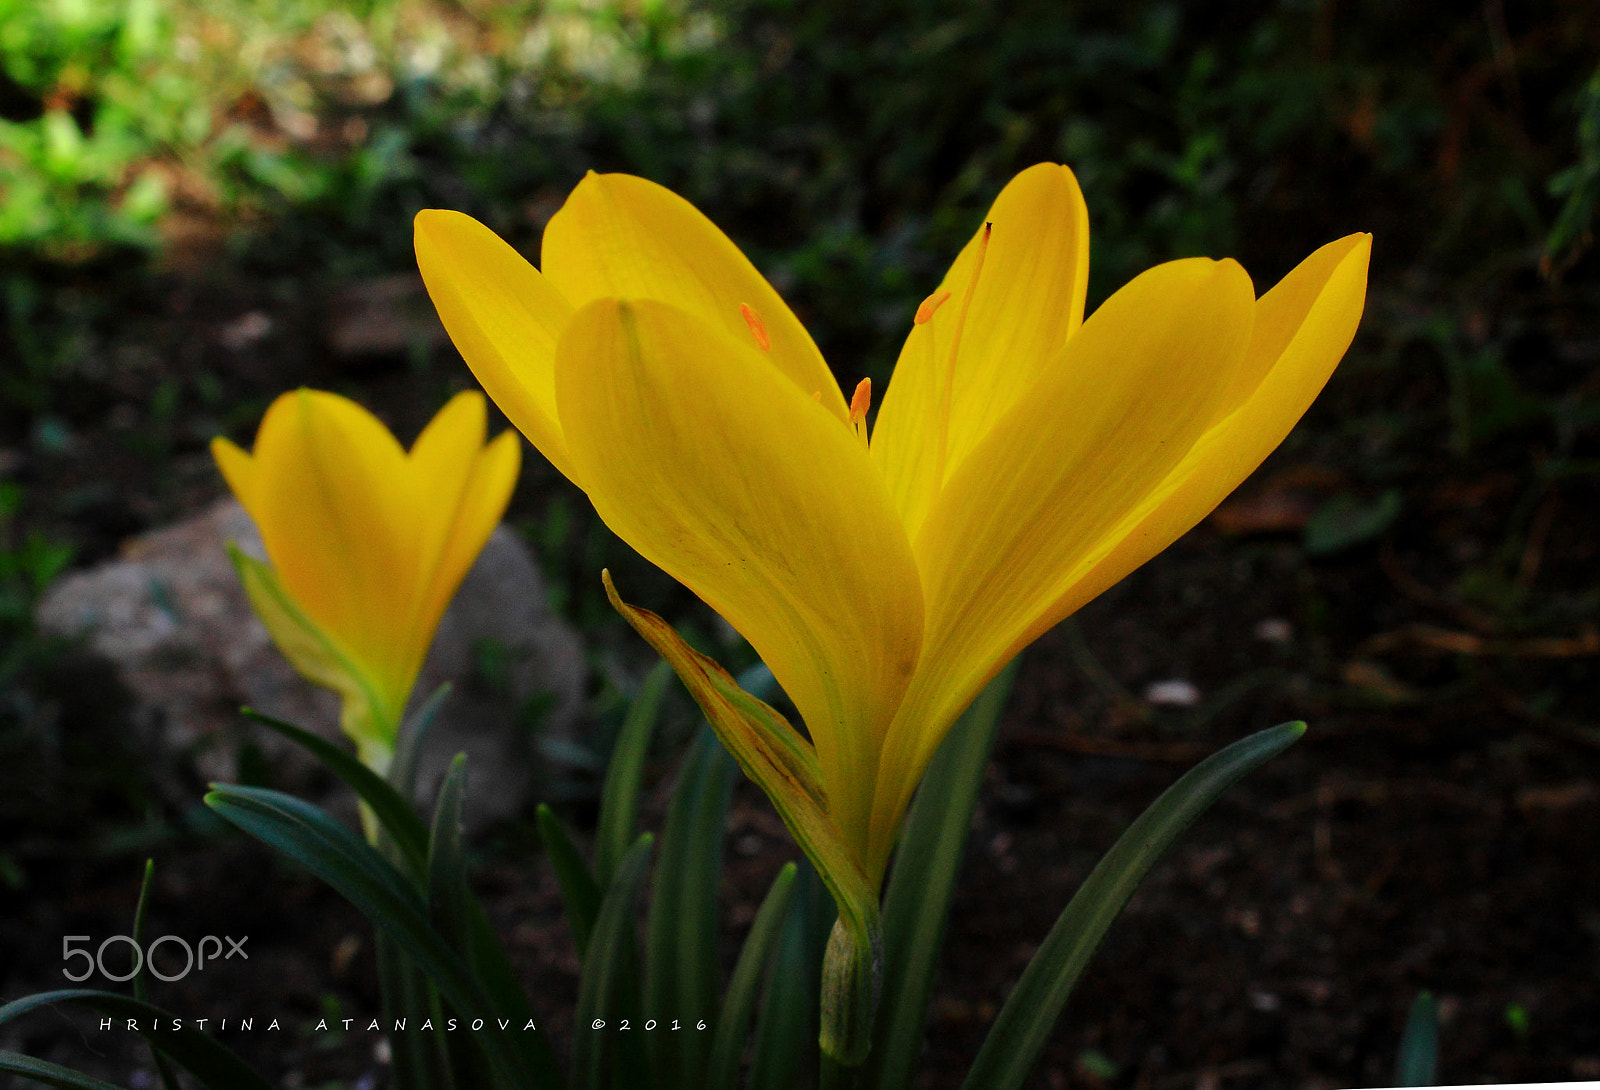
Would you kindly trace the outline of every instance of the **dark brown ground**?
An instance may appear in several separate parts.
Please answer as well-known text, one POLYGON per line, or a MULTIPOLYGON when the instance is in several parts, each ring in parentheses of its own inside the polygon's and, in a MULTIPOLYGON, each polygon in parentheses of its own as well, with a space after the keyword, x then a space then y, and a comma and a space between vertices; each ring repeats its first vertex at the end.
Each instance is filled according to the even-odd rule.
MULTIPOLYGON (((1155 870, 1093 962, 1032 1081, 1037 1087, 1353 1087, 1387 1085, 1407 1007, 1421 988, 1440 997, 1442 1082, 1600 1079, 1600 735, 1594 728, 1596 511, 1593 476, 1536 483, 1541 437, 1513 433, 1475 460, 1445 458, 1439 378, 1364 365, 1382 346, 1363 341, 1302 430, 1222 512, 1026 653, 972 834, 930 1029, 924 1086, 956 1087, 998 1005, 1077 884, 1140 808, 1201 756, 1253 730, 1296 717, 1312 725, 1304 741, 1232 790, 1155 870), (1369 487, 1361 467, 1388 461, 1407 481, 1405 514, 1378 540, 1318 559, 1298 543, 1304 505, 1337 489, 1369 487), (1158 708, 1140 698, 1152 681, 1187 679, 1203 697, 1197 708, 1158 708), (1460 590, 1498 578, 1522 596, 1496 613, 1460 590), (1397 406, 1423 422, 1395 435, 1382 432, 1382 410, 1397 406)), ((114 694, 56 665, 33 680, 57 711, 61 752, 12 761, 10 791, 43 792, 56 808, 8 839, 25 875, 0 914, 5 998, 59 985, 61 935, 126 932, 145 852, 158 860, 151 935, 248 934, 250 961, 219 963, 154 997, 190 1017, 256 1016, 256 1032, 220 1035, 287 1085, 385 1086, 364 1021, 378 1010, 366 925, 351 909, 312 881, 139 788, 138 753, 119 753, 114 694), (322 1017, 358 1019, 349 1035, 307 1031, 322 1017)), ((200 443, 219 426, 247 440, 267 396, 302 380, 357 390, 409 438, 460 367, 443 361, 417 378, 394 358, 319 357, 320 327, 287 319, 303 301, 281 288, 178 286, 147 304, 170 359, 220 374, 245 408, 198 407, 179 415, 162 458, 144 459, 116 423, 115 392, 94 394, 71 452, 24 466, 32 497, 79 496, 76 507, 39 505, 33 519, 74 536, 84 561, 107 556, 120 536, 191 509, 220 490, 200 443), (277 332, 242 351, 219 346, 220 329, 257 307, 273 313, 277 332)), ((478 885, 523 969, 543 1030, 565 1037, 578 967, 560 920, 558 893, 523 821, 485 844, 478 885)), ((736 939, 776 866, 796 854, 764 801, 747 785, 735 799, 725 933, 736 939)), ((138 1086, 131 1034, 36 1014, 0 1041, 138 1086)), ((530 469, 515 510, 536 520, 555 488, 545 468, 530 469)), ((643 651, 614 622, 594 638, 642 661, 643 651)))

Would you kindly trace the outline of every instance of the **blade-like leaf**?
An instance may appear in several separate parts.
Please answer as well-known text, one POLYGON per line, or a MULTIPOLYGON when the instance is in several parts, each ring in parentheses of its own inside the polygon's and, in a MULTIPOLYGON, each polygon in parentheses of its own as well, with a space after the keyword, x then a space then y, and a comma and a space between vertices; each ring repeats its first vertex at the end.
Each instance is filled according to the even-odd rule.
POLYGON ((63 1088, 67 1090, 124 1090, 116 1085, 50 1062, 8 1051, 0 1051, 0 1073, 10 1073, 43 1085, 63 1088))
POLYGON ((1016 673, 1015 659, 984 690, 950 731, 925 773, 898 848, 886 897, 883 919, 885 971, 874 1045, 869 1060, 869 1084, 877 1090, 902 1090, 910 1085, 919 1059, 953 891, 1001 713, 1016 673))
POLYGON ((610 757, 602 792, 594 855, 594 880, 602 891, 609 885, 616 865, 635 837, 637 803, 645 760, 666 688, 673 675, 670 665, 662 660, 651 670, 630 706, 610 757))
POLYGON ((210 1036, 187 1024, 174 1029, 179 1020, 163 1009, 123 995, 91 989, 65 989, 26 996, 0 1007, 0 1024, 35 1010, 59 1003, 88 1007, 103 1015, 133 1021, 132 1028, 153 1045, 158 1039, 164 1054, 186 1070, 209 1090, 272 1090, 271 1084, 235 1054, 210 1036), (167 1028, 155 1029, 158 1023, 167 1028))
POLYGON ((403 720, 397 732, 394 754, 387 775, 388 781, 402 798, 409 799, 415 795, 417 770, 422 746, 429 730, 433 724, 441 707, 452 691, 452 685, 447 682, 440 685, 421 706, 403 720))
POLYGON ((1431 993, 1423 990, 1416 997, 1410 1009, 1398 1052, 1395 1079, 1395 1087, 1431 1087, 1435 1085, 1438 1047, 1438 1028, 1437 1005, 1431 993))
POLYGON ((575 1009, 571 1075, 577 1090, 603 1090, 607 1055, 613 1058, 615 1084, 626 1087, 651 1085, 639 1038, 643 1031, 639 1023, 638 953, 635 930, 635 903, 647 872, 653 839, 644 833, 621 860, 613 883, 603 899, 591 938, 590 951, 584 962, 575 1009), (620 1019, 630 1019, 631 1029, 620 1028, 620 1019))
POLYGON ((392 839, 419 880, 426 872, 428 832, 409 801, 350 752, 317 734, 246 707, 243 714, 275 731, 304 748, 344 781, 368 806, 392 839))
POLYGON ((461 833, 466 774, 466 755, 458 754, 453 760, 441 785, 429 837, 427 864, 429 914, 434 926, 458 952, 465 954, 469 947, 466 872, 462 851, 461 833))
MULTIPOLYGON (((718 984, 717 935, 717 904, 726 813, 731 796, 734 763, 709 729, 703 729, 690 750, 670 805, 657 868, 647 934, 645 1012, 650 1017, 694 1027, 701 1020, 714 1025, 718 984)), ((699 1090, 711 1033, 698 1031, 661 1033, 650 1040, 657 1085, 665 1090, 677 1087, 699 1090)))
MULTIPOLYGON (((136 949, 144 949, 144 933, 154 868, 154 859, 147 859, 136 906, 132 929, 132 937, 136 949)), ((153 1042, 150 1047, 152 1061, 165 1090, 178 1090, 177 1078, 158 1047, 153 1042)), ((142 958, 133 980, 133 997, 140 1001, 148 1000, 146 976, 150 969, 149 958, 142 958)))
MULTIPOLYGON (((416 893, 395 868, 343 826, 309 804, 282 793, 242 787, 218 787, 206 796, 206 803, 228 821, 306 866, 338 891, 395 940, 457 1010, 470 1017, 494 1018, 494 1010, 483 988, 426 918, 426 910, 416 893)), ((559 1086, 562 1081, 552 1053, 544 1042, 530 1034, 514 1035, 485 1034, 482 1042, 495 1069, 497 1081, 504 1087, 559 1086)))
POLYGON ((963 1090, 1013 1090, 1023 1084, 1075 984, 1109 928, 1148 871, 1180 834, 1232 784, 1298 740, 1306 730, 1303 723, 1286 723, 1243 739, 1212 755, 1182 777, 1135 820, 1102 859, 1061 914, 1001 1010, 963 1084, 963 1090))
POLYGON ((735 1090, 744 1046, 755 1005, 761 973, 786 920, 797 869, 792 861, 781 869, 760 906, 742 948, 718 1015, 704 1086, 709 1090, 735 1090))
POLYGON ((821 951, 835 916, 830 899, 810 862, 802 857, 792 902, 774 947, 765 981, 749 1083, 750 1090, 791 1090, 808 1084, 808 1057, 817 1058, 816 1040, 821 951))
MULTIPOLYGON (((439 790, 428 845, 428 907, 432 924, 458 954, 471 963, 472 933, 468 903, 470 899, 462 846, 462 813, 467 779, 466 756, 463 752, 453 759, 439 790)), ((454 1087, 488 1086, 491 1080, 473 1035, 444 1034, 444 1050, 454 1087)), ((447 1017, 458 1012, 448 1003, 443 1013, 447 1017)))
POLYGON ((588 945, 602 901, 602 892, 561 822, 547 805, 540 804, 536 812, 538 829, 563 896, 563 901, 580 959, 586 958, 588 945))

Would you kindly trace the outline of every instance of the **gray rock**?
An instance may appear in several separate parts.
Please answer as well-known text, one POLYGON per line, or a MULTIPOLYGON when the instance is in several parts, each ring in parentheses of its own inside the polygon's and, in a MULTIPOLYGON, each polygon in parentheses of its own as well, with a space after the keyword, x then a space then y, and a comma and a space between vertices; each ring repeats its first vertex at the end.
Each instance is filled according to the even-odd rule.
MULTIPOLYGON (((259 534, 240 504, 227 497, 191 519, 130 540, 120 559, 62 578, 39 604, 35 621, 44 633, 82 638, 89 652, 107 659, 136 701, 131 718, 161 760, 189 763, 204 780, 234 780, 243 729, 271 761, 274 784, 297 793, 315 792, 325 783, 314 762, 268 729, 242 725, 237 709, 243 704, 337 739, 338 699, 301 679, 283 659, 252 612, 225 550, 229 540, 255 556, 263 555, 259 534)), ((455 685, 429 735, 421 760, 418 800, 429 800, 454 753, 468 753, 467 826, 477 830, 520 809, 528 799, 533 765, 530 727, 547 737, 571 738, 580 711, 586 675, 581 638, 547 608, 544 582, 531 555, 512 530, 498 527, 444 616, 415 692, 413 707, 447 680, 455 685)))

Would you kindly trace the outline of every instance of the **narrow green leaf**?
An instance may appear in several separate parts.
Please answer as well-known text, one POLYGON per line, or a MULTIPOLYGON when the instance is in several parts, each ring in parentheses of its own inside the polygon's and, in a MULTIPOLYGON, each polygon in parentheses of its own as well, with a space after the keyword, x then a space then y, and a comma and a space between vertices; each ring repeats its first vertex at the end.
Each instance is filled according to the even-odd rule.
POLYGON ((1184 775, 1136 819, 1101 860, 1057 920, 999 1014, 963 1084, 963 1090, 1010 1090, 1020 1087, 1035 1062, 1077 980, 1108 929, 1153 864, 1200 814, 1235 782, 1298 740, 1305 731, 1305 723, 1282 724, 1238 741, 1210 757, 1184 775))
MULTIPOLYGON (((144 949, 144 933, 154 869, 154 859, 147 859, 136 906, 132 929, 132 938, 137 949, 144 949)), ((152 1061, 165 1090, 177 1090, 177 1079, 158 1047, 151 1043, 150 1048, 152 1061)), ((133 997, 140 1001, 148 1001, 146 975, 150 968, 148 958, 142 958, 133 981, 133 997)))
POLYGON ((1013 660, 983 691, 953 727, 932 760, 916 796, 898 848, 886 896, 883 919, 885 966, 879 1018, 869 1065, 868 1084, 879 1090, 903 1090, 911 1084, 921 1053, 933 987, 937 977, 950 903, 1000 716, 1014 679, 1018 660, 1013 660))
POLYGON ((115 1084, 98 1079, 59 1065, 18 1053, 0 1050, 0 1073, 9 1073, 45 1085, 72 1090, 124 1090, 115 1084))
POLYGON ((810 1062, 820 1056, 816 1047, 819 980, 822 947, 835 916, 833 905, 818 874, 808 860, 801 858, 795 892, 773 949, 764 987, 749 1082, 749 1090, 789 1090, 809 1084, 810 1062))
POLYGON ((1432 994, 1425 990, 1417 995, 1410 1009, 1398 1052, 1394 1085, 1398 1087, 1433 1087, 1436 1083, 1438 1040, 1437 1004, 1432 994))
POLYGON ((617 863, 635 837, 637 804, 645 760, 664 694, 673 675, 670 665, 663 660, 650 671, 629 709, 611 754, 602 792, 595 847, 594 864, 595 881, 602 891, 609 885, 617 863))
MULTIPOLYGON (((697 737, 687 757, 668 812, 655 879, 647 933, 645 1009, 646 1016, 693 1027, 701 1019, 714 1026, 718 987, 717 900, 720 884, 723 838, 735 764, 708 727, 697 737)), ((681 1031, 655 1035, 650 1041, 656 1085, 664 1090, 679 1087, 695 1090, 702 1084, 710 1033, 681 1031)))
POLYGON ((418 765, 423 743, 443 704, 452 691, 452 685, 448 682, 440 685, 417 710, 403 720, 397 732, 394 752, 387 776, 389 784, 405 799, 414 798, 418 765))
POLYGON ((431 922, 459 953, 466 954, 470 943, 466 901, 468 897, 466 869, 462 851, 462 813, 466 782, 466 756, 463 752, 454 758, 440 787, 428 843, 428 904, 431 922))
POLYGON ((179 1019, 163 1009, 127 996, 91 989, 64 989, 26 996, 0 1007, 0 1025, 34 1010, 60 1003, 87 1007, 102 1015, 134 1021, 133 1029, 153 1045, 158 1041, 165 1054, 210 1090, 272 1090, 271 1084, 235 1054, 208 1035, 188 1025, 173 1030, 179 1019), (156 1029, 158 1023, 166 1028, 156 1029))
POLYGON ((365 802, 387 832, 418 879, 426 874, 428 833, 409 800, 347 750, 317 734, 246 707, 241 713, 266 726, 304 748, 341 779, 365 802))
POLYGON ((614 881, 601 903, 591 939, 590 953, 584 962, 575 1009, 571 1075, 577 1090, 603 1090, 607 1056, 613 1058, 615 1083, 627 1087, 651 1087, 640 1038, 644 1033, 639 1017, 638 952, 636 942, 635 904, 648 869, 653 837, 644 833, 620 861, 614 881), (621 1028, 625 1018, 630 1028, 621 1028))
POLYGON ((560 821, 546 804, 539 804, 536 813, 538 829, 563 896, 563 902, 580 959, 585 959, 590 939, 602 902, 602 891, 590 873, 587 865, 560 821))
POLYGON ((786 920, 797 871, 796 865, 790 861, 779 871, 757 913, 742 948, 719 1011, 704 1083, 707 1090, 735 1090, 745 1041, 754 1012, 761 972, 770 960, 770 954, 786 920))
MULTIPOLYGON (((384 1025, 393 1028, 399 1019, 419 1010, 431 1010, 436 997, 435 991, 415 963, 407 958, 402 947, 383 928, 375 928, 376 955, 384 1025)), ((425 1035, 421 1032, 392 1031, 387 1034, 393 1052, 392 1071, 396 1090, 441 1090, 449 1085, 444 1063, 444 1047, 437 1035, 425 1035)))
MULTIPOLYGON (((431 923, 448 944, 471 965, 472 944, 467 879, 462 843, 462 815, 467 779, 466 754, 456 754, 439 789, 428 845, 428 904, 431 923)), ((473 1035, 445 1035, 443 1039, 445 1057, 454 1087, 488 1086, 492 1080, 473 1035)), ((448 1004, 440 1013, 446 1018, 461 1013, 448 1004)))
MULTIPOLYGON (((304 865, 338 891, 395 940, 454 1007, 467 1016, 493 1020, 495 1011, 483 988, 426 918, 426 910, 416 893, 395 868, 343 826, 310 804, 278 792, 242 787, 218 787, 204 801, 228 821, 304 865)), ((482 1038, 502 1088, 560 1086, 562 1080, 549 1046, 531 1034, 508 1035, 493 1033, 482 1038)))

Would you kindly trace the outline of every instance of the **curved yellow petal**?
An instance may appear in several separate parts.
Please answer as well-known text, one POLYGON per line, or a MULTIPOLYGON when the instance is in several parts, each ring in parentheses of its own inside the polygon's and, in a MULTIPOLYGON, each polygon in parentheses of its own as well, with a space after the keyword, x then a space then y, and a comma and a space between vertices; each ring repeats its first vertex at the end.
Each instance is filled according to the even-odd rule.
POLYGON ((414 241, 419 270, 447 332, 480 383, 509 419, 560 472, 583 487, 572 471, 558 422, 553 383, 554 347, 574 308, 546 278, 490 230, 465 214, 441 210, 422 210, 414 221, 414 241))
POLYGON ((845 422, 849 412, 837 383, 807 331, 778 294, 727 236, 685 199, 648 180, 630 175, 589 173, 546 226, 541 254, 544 273, 574 306, 609 297, 660 300, 685 311, 744 345, 768 344, 761 356, 793 380, 807 397, 820 392, 823 405, 845 422))
POLYGON ((1003 664, 1005 655, 1082 573, 1116 543, 1109 535, 1162 481, 1217 416, 1219 403, 1247 359, 1255 308, 1249 277, 1235 262, 1193 259, 1156 266, 1120 290, 1087 321, 1035 383, 955 472, 940 494, 913 545, 923 577, 928 616, 922 661, 887 741, 883 758, 885 776, 874 811, 873 858, 887 855, 909 796, 949 722, 1003 664))
POLYGON ((1076 575, 1062 596, 1013 642, 1018 650, 1156 555, 1199 522, 1255 470, 1284 439, 1326 383, 1352 341, 1364 308, 1371 235, 1357 233, 1319 248, 1257 302, 1254 329, 1245 364, 1225 396, 1218 418, 1166 477, 1108 536, 1116 543, 1093 567, 1076 575))
POLYGON ((602 518, 625 542, 694 591, 750 641, 794 701, 815 744, 832 817, 855 852, 863 851, 881 740, 916 663, 922 628, 921 592, 910 549, 878 475, 853 432, 774 369, 760 366, 759 348, 672 306, 651 300, 600 300, 578 311, 557 349, 556 385, 562 425, 572 457, 602 518))
POLYGON ((254 515, 253 509, 255 492, 255 468, 252 456, 224 437, 217 436, 211 441, 210 450, 228 486, 243 507, 254 515))
POLYGON ((516 484, 521 462, 521 444, 517 433, 507 430, 476 453, 456 505, 447 515, 449 532, 426 585, 427 589, 421 598, 420 617, 430 637, 453 596, 502 518, 516 484))
POLYGON ((402 678, 393 633, 405 624, 407 607, 417 585, 416 537, 406 525, 417 517, 418 503, 404 451, 384 426, 361 407, 337 395, 303 389, 281 396, 266 413, 256 442, 256 518, 266 548, 285 590, 352 660, 371 673, 390 705, 381 710, 397 717, 411 678, 402 678))
POLYGON ((1037 379, 1081 324, 1087 283, 1089 249, 1087 207, 1070 169, 1044 162, 1019 173, 999 194, 986 216, 989 238, 982 227, 954 262, 932 298, 946 297, 925 321, 913 325, 883 399, 873 435, 872 454, 883 471, 909 533, 915 536, 939 487, 1037 379), (945 448, 943 477, 937 472, 941 442, 945 448))

